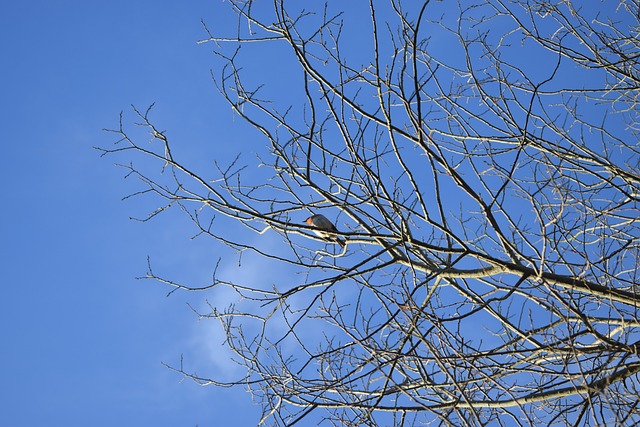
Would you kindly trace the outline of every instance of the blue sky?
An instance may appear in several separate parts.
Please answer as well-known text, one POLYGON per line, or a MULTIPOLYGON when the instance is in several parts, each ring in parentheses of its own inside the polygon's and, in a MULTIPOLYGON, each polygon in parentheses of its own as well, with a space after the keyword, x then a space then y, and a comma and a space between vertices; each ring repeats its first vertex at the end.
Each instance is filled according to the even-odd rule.
POLYGON ((206 322, 198 322, 185 303, 202 304, 202 296, 175 293, 167 299, 167 288, 134 278, 145 273, 146 255, 179 275, 206 281, 213 258, 207 253, 179 248, 189 246, 188 223, 182 220, 168 226, 171 218, 142 226, 128 217, 143 212, 141 202, 119 200, 135 187, 122 179, 124 171, 112 166, 113 160, 101 158, 92 146, 110 144, 115 138, 100 129, 116 126, 119 112, 134 104, 142 108, 156 101, 156 116, 166 128, 190 142, 184 158, 198 158, 206 148, 222 162, 234 156, 243 137, 229 109, 217 95, 210 81, 211 49, 195 42, 204 36, 199 19, 224 30, 227 23, 218 11, 229 5, 214 1, 128 1, 90 2, 65 0, 57 2, 3 2, 0 6, 0 43, 2 52, 0 110, 2 125, 3 169, 2 249, 3 293, 0 303, 0 327, 3 343, 0 362, 3 368, 0 419, 1 426, 207 426, 256 424, 260 410, 243 391, 200 387, 162 366, 161 362, 177 364, 183 352, 187 366, 224 369, 215 359, 221 339, 206 322), (206 144, 213 135, 230 143, 206 144))
MULTIPOLYGON (((189 307, 206 310, 206 296, 222 307, 231 296, 223 291, 205 294, 176 292, 167 297, 170 288, 134 278, 145 274, 148 255, 157 273, 198 286, 207 285, 217 259, 230 254, 207 240, 189 240, 195 230, 179 211, 170 211, 145 225, 128 218, 142 217, 159 205, 157 200, 145 197, 120 200, 141 187, 132 179, 123 180, 126 171, 112 165, 123 158, 101 158, 93 146, 110 146, 117 138, 101 129, 118 127, 119 112, 125 110, 125 124, 134 120, 129 104, 144 109, 155 101, 153 120, 172 139, 174 155, 203 175, 211 178, 214 160, 225 166, 241 151, 250 165, 256 162, 254 154, 264 150, 265 140, 235 116, 213 87, 209 70, 217 65, 210 45, 195 42, 205 37, 200 18, 218 34, 233 34, 235 24, 228 3, 219 0, 66 2, 4 2, 0 7, 0 44, 2 51, 0 110, 4 164, 0 172, 5 189, 1 213, 3 293, 0 303, 3 380, 0 390, 0 426, 227 426, 256 425, 261 411, 242 390, 201 387, 161 365, 178 365, 183 353, 186 371, 231 381, 243 373, 228 364, 220 332, 209 322, 199 321, 189 307)), ((289 72, 277 43, 247 48, 254 66, 245 71, 251 83, 270 82, 266 98, 279 93, 288 101, 296 92, 280 90, 301 76, 289 72)), ((277 283, 281 272, 268 269, 247 254, 239 270, 231 257, 221 268, 221 276, 242 282, 267 284, 277 283)), ((530 68, 541 72, 540 81, 548 72, 541 62, 530 68)), ((272 245, 275 234, 261 236, 261 244, 272 245)), ((355 27, 348 28, 352 33, 367 34, 355 27)))

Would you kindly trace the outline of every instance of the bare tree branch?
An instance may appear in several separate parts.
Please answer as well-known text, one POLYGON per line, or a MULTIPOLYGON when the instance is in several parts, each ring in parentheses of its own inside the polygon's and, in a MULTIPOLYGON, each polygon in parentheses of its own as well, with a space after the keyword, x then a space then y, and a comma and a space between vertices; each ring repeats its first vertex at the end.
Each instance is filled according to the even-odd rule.
POLYGON ((251 0, 229 2, 238 19, 237 34, 218 34, 202 24, 219 63, 212 73, 213 82, 235 113, 261 134, 269 152, 261 153, 260 164, 271 172, 270 179, 255 179, 238 159, 207 177, 197 174, 172 153, 170 140, 150 119, 151 110, 134 110, 137 124, 148 131, 152 145, 131 134, 121 115, 115 148, 101 148, 104 154, 128 158, 123 167, 142 184, 131 196, 154 194, 163 203, 141 221, 179 207, 195 225, 198 235, 210 237, 242 253, 251 251, 292 278, 281 284, 239 283, 214 273, 211 283, 193 286, 157 274, 149 267, 146 276, 177 290, 207 290, 223 286, 237 294, 237 303, 197 315, 219 321, 236 361, 247 370, 244 378, 229 382, 197 376, 181 366, 173 369, 203 384, 247 387, 264 410, 260 424, 395 425, 635 425, 639 422, 640 320, 638 266, 640 262, 640 156, 638 110, 640 87, 640 5, 636 0, 594 2, 531 0, 482 0, 466 2, 371 0, 368 5, 334 2, 301 5, 275 0, 270 10, 251 0), (262 65, 251 54, 275 44, 289 48, 291 65, 286 91, 258 78, 262 65), (325 240, 303 219, 320 212, 336 224, 335 235, 348 242, 344 249, 325 240), (246 227, 246 233, 228 233, 216 225, 222 215, 246 227), (279 248, 259 243, 267 233, 278 233, 279 248), (142 165, 130 162, 139 153, 145 160, 142 165))

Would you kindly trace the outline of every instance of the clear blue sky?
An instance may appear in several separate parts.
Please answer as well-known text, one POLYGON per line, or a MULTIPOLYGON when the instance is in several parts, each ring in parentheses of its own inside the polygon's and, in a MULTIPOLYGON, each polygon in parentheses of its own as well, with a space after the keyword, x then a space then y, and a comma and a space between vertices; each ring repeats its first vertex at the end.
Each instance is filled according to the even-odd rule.
MULTIPOLYGON (((201 367, 206 373, 226 368, 212 360, 222 339, 204 322, 198 322, 185 303, 201 304, 202 296, 175 293, 167 299, 168 289, 133 277, 144 274, 147 254, 178 276, 205 263, 199 280, 206 281, 212 254, 193 255, 194 251, 165 251, 188 243, 189 232, 184 221, 168 228, 166 220, 144 225, 128 220, 129 216, 142 212, 137 202, 119 202, 133 186, 122 179, 124 172, 112 166, 113 160, 101 158, 91 146, 111 144, 113 137, 100 129, 117 125, 118 114, 132 103, 143 108, 155 100, 158 104, 156 116, 165 128, 197 147, 213 150, 222 162, 239 150, 232 142, 244 139, 230 113, 211 85, 209 72, 212 56, 207 45, 195 45, 204 36, 199 19, 221 28, 227 23, 218 12, 229 5, 209 0, 182 2, 149 0, 96 2, 62 0, 57 2, 3 2, 0 6, 0 43, 2 55, 0 97, 2 156, 1 262, 3 287, 0 310, 2 385, 0 389, 0 425, 10 427, 61 426, 229 426, 257 424, 259 409, 245 392, 198 386, 162 366, 161 361, 176 365, 183 352, 188 366, 201 367), (212 134, 232 143, 209 144, 212 134)), ((185 156, 197 157, 202 153, 185 149, 185 156)))
MULTIPOLYGON (((202 172, 213 167, 213 159, 225 165, 241 150, 249 159, 265 142, 235 116, 213 87, 208 69, 216 65, 210 46, 195 43, 205 37, 200 18, 218 34, 232 34, 235 25, 228 3, 218 0, 169 1, 133 0, 98 2, 61 0, 56 2, 1 2, 0 7, 0 113, 2 153, 1 265, 3 292, 0 298, 0 322, 2 381, 0 388, 0 427, 81 426, 254 426, 260 418, 260 409, 243 390, 201 387, 161 365, 161 361, 176 366, 184 353, 186 370, 217 378, 234 379, 242 374, 227 363, 222 337, 209 322, 199 322, 187 305, 204 308, 203 294, 176 292, 167 298, 168 289, 152 282, 134 279, 146 272, 146 258, 150 256, 158 273, 185 280, 197 287, 207 284, 219 253, 210 242, 189 241, 194 232, 186 219, 170 213, 146 225, 130 220, 129 216, 142 216, 157 205, 157 199, 120 200, 139 188, 132 179, 124 180, 125 171, 113 166, 115 158, 101 158, 93 146, 109 146, 116 138, 100 129, 117 127, 120 110, 126 111, 125 122, 131 123, 130 103, 142 109, 156 101, 154 121, 168 133, 181 160, 202 172)), ((253 52, 262 80, 274 81, 276 91, 296 77, 285 73, 280 49, 274 44, 272 50, 253 52)), ((549 71, 539 63, 544 76, 549 71)))

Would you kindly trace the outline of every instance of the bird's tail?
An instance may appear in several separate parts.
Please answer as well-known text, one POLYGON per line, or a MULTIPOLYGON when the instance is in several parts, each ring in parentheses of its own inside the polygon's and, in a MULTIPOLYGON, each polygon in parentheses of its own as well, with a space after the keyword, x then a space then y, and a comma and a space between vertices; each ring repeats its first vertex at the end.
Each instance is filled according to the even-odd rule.
POLYGON ((342 247, 344 248, 346 244, 344 240, 341 239, 336 237, 336 243, 337 243, 342 247))

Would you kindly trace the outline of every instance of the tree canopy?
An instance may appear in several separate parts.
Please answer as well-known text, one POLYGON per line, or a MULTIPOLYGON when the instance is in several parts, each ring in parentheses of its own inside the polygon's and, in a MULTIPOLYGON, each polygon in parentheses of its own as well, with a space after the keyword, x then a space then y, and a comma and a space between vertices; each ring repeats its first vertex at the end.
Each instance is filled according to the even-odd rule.
POLYGON ((311 420, 328 425, 636 425, 640 420, 640 354, 638 272, 640 257, 640 151, 637 101, 640 93, 639 1, 478 0, 467 2, 381 0, 319 3, 234 1, 229 2, 238 23, 235 34, 220 34, 202 21, 207 36, 202 42, 217 54, 211 79, 234 112, 259 132, 260 171, 244 168, 241 160, 201 175, 172 155, 172 140, 153 123, 150 110, 135 110, 137 124, 149 130, 152 140, 131 136, 127 120, 121 118, 117 146, 102 151, 125 158, 142 153, 145 164, 124 162, 129 173, 141 179, 140 193, 155 193, 166 204, 150 207, 150 218, 170 207, 181 208, 201 234, 242 253, 253 253, 288 276, 282 283, 240 282, 216 275, 211 283, 195 285, 167 279, 149 269, 148 277, 185 291, 226 287, 236 293, 238 302, 199 314, 219 321, 236 361, 246 369, 246 376, 230 382, 180 372, 206 384, 247 387, 262 407, 265 425, 290 425, 311 420), (316 234, 304 218, 320 213, 333 222, 345 247, 316 234), (243 226, 241 232, 217 225, 223 219, 243 226))

